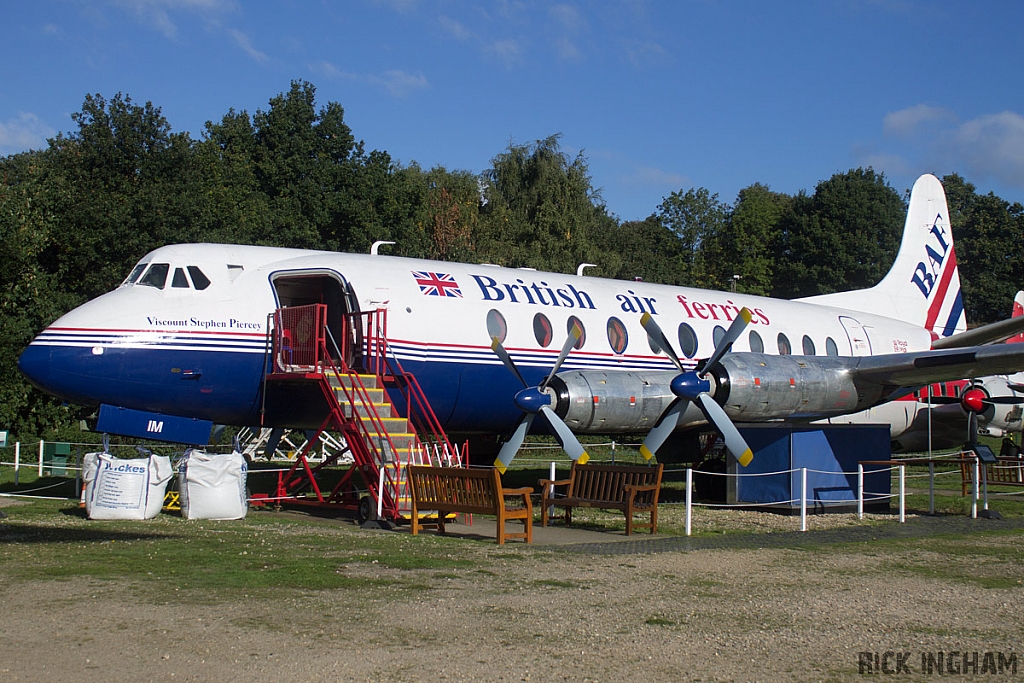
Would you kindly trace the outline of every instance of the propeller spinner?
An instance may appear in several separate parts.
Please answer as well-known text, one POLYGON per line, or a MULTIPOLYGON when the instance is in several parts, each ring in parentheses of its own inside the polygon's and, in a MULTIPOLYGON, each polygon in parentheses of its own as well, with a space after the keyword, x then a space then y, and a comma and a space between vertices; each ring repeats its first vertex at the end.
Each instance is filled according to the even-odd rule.
POLYGON ((708 372, 729 350, 751 319, 751 311, 743 307, 700 371, 686 370, 660 327, 651 315, 645 312, 640 321, 655 346, 665 353, 681 372, 671 383, 673 393, 678 397, 668 408, 648 435, 640 449, 641 454, 649 460, 665 442, 676 428, 681 417, 691 402, 696 402, 709 421, 723 437, 726 447, 744 468, 752 461, 753 453, 724 410, 714 399, 711 393, 711 383, 707 376, 708 372))
POLYGON ((542 383, 536 386, 529 386, 507 352, 496 337, 492 337, 492 349, 510 371, 517 377, 524 387, 514 398, 514 402, 525 414, 510 437, 501 447, 494 466, 503 474, 521 446, 537 414, 543 415, 553 430, 563 449, 570 458, 582 464, 587 462, 589 456, 574 434, 551 407, 554 394, 547 387, 572 349, 580 339, 582 332, 578 326, 574 325, 568 336, 554 365, 542 383))

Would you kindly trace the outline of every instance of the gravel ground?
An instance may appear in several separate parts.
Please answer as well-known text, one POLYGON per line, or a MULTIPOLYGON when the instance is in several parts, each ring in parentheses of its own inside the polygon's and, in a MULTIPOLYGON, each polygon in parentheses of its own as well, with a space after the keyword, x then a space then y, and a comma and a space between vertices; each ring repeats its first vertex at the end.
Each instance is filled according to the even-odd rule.
MULTIPOLYGON (((859 652, 901 653, 901 680, 933 680, 941 675, 921 671, 921 653, 979 651, 979 672, 986 652, 1024 655, 1020 609, 1024 595, 1024 562, 989 564, 980 552, 975 573, 1001 577, 998 583, 950 579, 941 569, 948 560, 940 527, 926 520, 898 527, 890 522, 852 528, 840 514, 802 537, 804 548, 784 541, 799 520, 767 514, 757 520, 784 533, 725 535, 730 548, 682 547, 678 538, 624 540, 615 532, 589 532, 573 545, 496 546, 492 541, 464 539, 466 553, 478 560, 469 570, 420 571, 424 590, 371 594, 353 605, 327 590, 284 598, 273 594, 214 604, 155 604, 136 600, 133 586, 83 580, 2 585, 3 618, 0 622, 0 682, 71 681, 114 683, 121 681, 825 681, 861 680, 859 652), (929 539, 909 553, 896 544, 872 545, 868 539, 889 533, 929 539), (856 545, 831 548, 844 535, 856 545)), ((337 570, 356 579, 410 573, 365 564, 339 566, 337 570)), ((956 521, 967 529, 1020 528, 1018 522, 956 521)), ((986 536, 987 547, 1016 549, 1019 535, 986 536)), ((340 533, 396 533, 367 531, 339 524, 340 533)), ((1016 674, 998 678, 1024 678, 1023 660, 1016 674)))

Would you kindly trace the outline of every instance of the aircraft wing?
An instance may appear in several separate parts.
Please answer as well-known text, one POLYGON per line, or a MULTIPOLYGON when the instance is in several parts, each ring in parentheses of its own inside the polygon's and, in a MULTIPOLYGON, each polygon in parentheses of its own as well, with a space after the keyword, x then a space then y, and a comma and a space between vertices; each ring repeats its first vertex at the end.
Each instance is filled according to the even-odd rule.
POLYGON ((936 340, 933 344, 933 349, 949 349, 986 344, 1000 343, 1024 331, 1024 316, 1018 316, 956 334, 936 340))
POLYGON ((920 386, 942 381, 998 374, 1012 374, 1024 369, 1024 348, 1024 344, 998 344, 926 351, 902 354, 891 354, 861 357, 852 371, 854 381, 894 387, 920 386))

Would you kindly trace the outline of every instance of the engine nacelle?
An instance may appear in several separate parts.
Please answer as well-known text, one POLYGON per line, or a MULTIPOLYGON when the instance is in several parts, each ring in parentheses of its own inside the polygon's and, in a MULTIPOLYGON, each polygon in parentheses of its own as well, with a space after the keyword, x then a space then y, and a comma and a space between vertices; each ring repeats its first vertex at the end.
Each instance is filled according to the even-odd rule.
POLYGON ((659 418, 675 398, 670 386, 672 380, 678 373, 674 371, 659 371, 651 372, 582 370, 557 373, 549 385, 549 390, 554 392, 556 399, 553 406, 557 413, 575 433, 635 433, 646 432, 654 426, 659 418))
POLYGON ((854 381, 852 370, 856 364, 856 359, 839 357, 781 356, 751 353, 733 353, 725 356, 711 371, 716 386, 711 393, 735 422, 751 422, 775 419, 798 418, 824 418, 863 410, 875 404, 883 395, 883 387, 871 384, 859 388, 854 381))

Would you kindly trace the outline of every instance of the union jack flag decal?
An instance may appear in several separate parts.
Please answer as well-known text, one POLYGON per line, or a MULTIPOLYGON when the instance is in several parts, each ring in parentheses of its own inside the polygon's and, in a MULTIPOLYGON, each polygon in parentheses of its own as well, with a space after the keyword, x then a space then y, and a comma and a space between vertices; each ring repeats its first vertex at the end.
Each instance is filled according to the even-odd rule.
POLYGON ((464 298, 458 284, 452 274, 420 271, 412 271, 412 274, 424 295, 431 296, 439 296, 457 298, 464 298))

